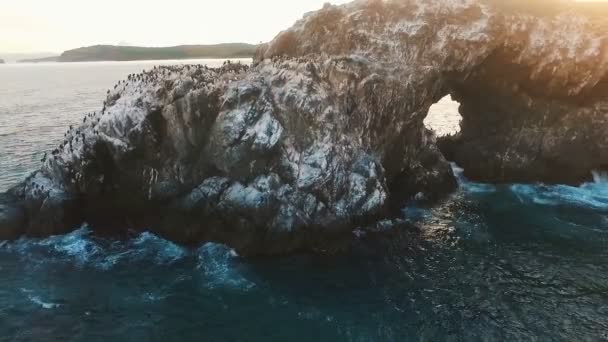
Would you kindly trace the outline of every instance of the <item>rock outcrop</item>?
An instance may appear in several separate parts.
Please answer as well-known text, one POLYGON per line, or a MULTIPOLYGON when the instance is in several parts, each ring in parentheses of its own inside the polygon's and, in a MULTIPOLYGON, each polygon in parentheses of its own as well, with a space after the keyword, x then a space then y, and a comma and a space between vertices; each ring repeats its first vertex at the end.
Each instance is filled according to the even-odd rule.
MULTIPOLYGON (((23 210, 13 210, 13 216, 24 213, 25 221, 16 219, 29 235, 61 233, 84 221, 101 230, 149 228, 169 238, 182 242, 209 240, 226 242, 245 253, 276 253, 322 245, 318 240, 341 236, 370 219, 387 213, 391 187, 397 189, 400 198, 410 197, 422 192, 429 198, 445 193, 454 187, 451 170, 435 146, 432 134, 401 112, 407 101, 400 94, 401 85, 380 69, 376 70, 366 63, 340 59, 319 63, 303 59, 287 59, 279 61, 262 61, 251 72, 248 66, 228 64, 217 70, 199 66, 161 67, 132 77, 109 92, 102 111, 85 116, 83 124, 68 131, 64 142, 48 156, 40 170, 10 192, 12 199, 23 199, 23 210), (342 82, 350 79, 356 85, 344 88, 342 82)), ((21 229, 3 230, 12 234, 21 229)))
POLYGON ((506 5, 490 0, 396 0, 392 1, 358 1, 342 6, 329 6, 308 15, 258 51, 253 67, 232 64, 216 69, 194 66, 157 68, 129 78, 109 92, 102 111, 85 116, 82 126, 68 130, 65 141, 47 157, 40 170, 0 198, 0 238, 21 235, 44 235, 64 232, 85 221, 100 230, 149 229, 179 242, 218 241, 228 243, 242 253, 276 254, 301 249, 327 248, 327 241, 338 241, 359 226, 370 226, 409 199, 433 200, 455 188, 453 173, 423 121, 431 105, 449 93, 461 101, 462 134, 440 143, 444 152, 464 166, 468 176, 489 181, 573 181, 605 165, 607 138, 599 132, 606 128, 606 93, 608 58, 605 34, 583 15, 556 8, 552 14, 536 14, 529 5, 506 5))
POLYGON ((441 142, 443 151, 448 158, 458 162, 465 170, 465 174, 471 178, 488 182, 537 182, 579 184, 590 179, 592 170, 605 170, 608 166, 608 65, 608 10, 597 12, 598 20, 593 16, 578 14, 575 7, 570 11, 559 12, 538 19, 533 16, 505 16, 497 30, 506 38, 465 78, 451 78, 451 95, 461 103, 460 112, 463 118, 461 134, 441 142))
POLYGON ((608 8, 588 8, 568 2, 471 0, 430 1, 362 1, 341 7, 328 7, 303 19, 292 28, 282 33, 259 54, 260 59, 279 55, 327 57, 341 55, 355 55, 375 65, 382 65, 409 87, 402 95, 410 99, 411 106, 408 111, 420 109, 424 116, 426 103, 449 94, 461 103, 462 131, 459 136, 442 142, 442 148, 448 157, 464 167, 466 175, 474 179, 492 182, 525 182, 536 181, 576 183, 590 178, 591 170, 605 168, 608 164, 608 137, 605 133, 608 122, 608 33, 606 19, 608 8))

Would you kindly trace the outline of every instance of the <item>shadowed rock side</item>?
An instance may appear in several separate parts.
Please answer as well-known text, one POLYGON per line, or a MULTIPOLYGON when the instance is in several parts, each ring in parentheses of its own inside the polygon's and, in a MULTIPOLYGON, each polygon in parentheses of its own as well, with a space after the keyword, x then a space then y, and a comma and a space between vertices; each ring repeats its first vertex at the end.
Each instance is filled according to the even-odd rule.
POLYGON ((304 18, 257 53, 258 59, 280 56, 305 56, 322 59, 328 56, 344 55, 367 59, 369 63, 386 69, 409 85, 403 96, 409 99, 408 113, 423 108, 429 100, 440 98, 449 93, 461 103, 462 131, 459 136, 446 139, 440 144, 447 157, 463 166, 468 177, 489 182, 529 182, 534 181, 579 183, 591 177, 591 170, 607 168, 608 162, 608 68, 608 33, 605 29, 608 6, 590 11, 582 5, 552 1, 454 0, 450 1, 396 1, 360 1, 340 7, 329 6, 304 18))
POLYGON ((183 243, 211 240, 225 242, 245 254, 276 254, 302 249, 326 249, 359 227, 384 228, 388 223, 381 220, 411 198, 433 200, 455 188, 453 173, 423 122, 431 105, 450 92, 462 103, 463 126, 461 136, 442 142, 444 152, 465 166, 468 175, 491 181, 526 180, 571 181, 604 164, 606 138, 598 133, 605 127, 606 41, 582 16, 561 14, 539 17, 531 12, 483 1, 402 1, 359 1, 343 6, 329 6, 307 16, 258 51, 253 67, 231 64, 215 70, 199 66, 163 67, 132 76, 109 92, 102 111, 85 116, 81 126, 68 130, 65 140, 26 181, 0 197, 0 238, 65 232, 86 221, 100 231, 124 232, 128 229, 149 229, 183 243), (559 148, 573 148, 577 157, 562 156, 559 148), (584 143, 589 144, 583 152, 576 149, 584 143))

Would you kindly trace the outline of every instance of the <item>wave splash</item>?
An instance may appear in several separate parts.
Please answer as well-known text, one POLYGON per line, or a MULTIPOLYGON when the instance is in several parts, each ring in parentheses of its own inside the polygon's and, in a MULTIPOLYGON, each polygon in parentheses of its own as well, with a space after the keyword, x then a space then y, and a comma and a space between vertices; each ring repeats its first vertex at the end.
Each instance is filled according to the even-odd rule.
POLYGON ((13 242, 3 242, 0 246, 0 252, 10 253, 35 264, 54 262, 59 263, 72 263, 75 267, 84 268, 91 267, 106 271, 123 262, 144 261, 152 261, 157 265, 165 265, 174 263, 184 258, 187 254, 185 249, 150 233, 143 233, 133 239, 123 241, 106 239, 95 237, 89 226, 85 225, 70 234, 54 236, 44 239, 37 239, 23 238, 13 242))
POLYGON ((464 170, 455 164, 451 164, 461 189, 465 193, 470 195, 481 194, 487 194, 499 192, 504 193, 510 193, 516 197, 521 204, 534 204, 544 206, 566 206, 590 209, 601 211, 608 211, 608 173, 596 171, 593 172, 593 182, 586 183, 579 186, 531 184, 492 185, 472 182, 464 176, 464 170))
POLYGON ((207 279, 206 285, 210 288, 236 288, 248 290, 254 287, 255 283, 247 279, 243 274, 246 273, 241 269, 245 265, 240 265, 235 262, 239 255, 233 250, 223 245, 214 243, 208 243, 197 249, 197 268, 202 271, 202 275, 207 279))
POLYGON ((48 301, 42 299, 41 296, 36 294, 34 290, 32 290, 23 288, 22 287, 21 292, 25 294, 30 302, 42 308, 47 310, 54 309, 58 308, 62 306, 62 304, 48 301))
MULTIPOLYGON (((183 247, 148 232, 142 233, 128 240, 115 240, 97 237, 89 226, 85 225, 69 234, 41 239, 23 238, 14 242, 0 241, 0 257, 13 260, 23 265, 28 272, 33 274, 42 270, 65 267, 78 269, 79 271, 112 272, 136 267, 141 270, 149 269, 154 272, 165 270, 177 270, 191 277, 190 272, 194 270, 203 286, 209 288, 226 288, 246 290, 252 288, 255 284, 243 275, 246 271, 243 264, 238 262, 239 258, 235 251, 221 244, 208 243, 196 248, 183 247)), ((32 302, 46 309, 56 308, 61 305, 42 300, 40 296, 25 288, 24 292, 32 302)))

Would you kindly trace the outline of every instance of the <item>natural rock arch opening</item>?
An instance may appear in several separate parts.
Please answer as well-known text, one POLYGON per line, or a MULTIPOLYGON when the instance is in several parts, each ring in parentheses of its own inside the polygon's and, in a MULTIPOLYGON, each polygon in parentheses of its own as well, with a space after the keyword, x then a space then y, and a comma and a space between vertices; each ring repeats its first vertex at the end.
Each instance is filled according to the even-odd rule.
POLYGON ((432 130, 438 138, 450 135, 454 135, 459 134, 462 117, 459 113, 459 108, 460 104, 451 97, 451 95, 447 95, 431 106, 424 121, 426 128, 432 130))

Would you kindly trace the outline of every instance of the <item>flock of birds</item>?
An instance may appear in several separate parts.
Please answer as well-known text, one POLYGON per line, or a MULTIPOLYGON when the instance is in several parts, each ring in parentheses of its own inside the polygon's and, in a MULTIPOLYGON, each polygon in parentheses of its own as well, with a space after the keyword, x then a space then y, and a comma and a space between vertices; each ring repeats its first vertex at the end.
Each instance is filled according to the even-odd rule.
POLYGON ((39 196, 43 194, 46 196, 48 196, 50 192, 50 191, 48 188, 45 192, 45 187, 36 183, 33 184, 34 188, 33 191, 34 195, 39 196))
MULTIPOLYGON (((62 153, 67 152, 73 154, 75 150, 75 146, 79 143, 85 144, 87 136, 87 131, 85 125, 88 121, 93 135, 99 135, 99 126, 103 116, 107 114, 108 98, 103 103, 103 107, 101 111, 97 112, 86 113, 83 118, 81 127, 77 128, 71 125, 64 135, 64 139, 57 148, 51 151, 49 158, 47 151, 40 161, 45 164, 48 161, 58 159, 62 153)), ((177 65, 159 66, 155 66, 149 71, 144 70, 140 73, 136 74, 129 74, 126 80, 122 80, 115 84, 113 90, 116 91, 122 86, 121 92, 131 83, 135 84, 137 83, 145 85, 156 82, 163 78, 170 77, 172 73, 182 73, 185 69, 187 73, 194 69, 194 73, 210 70, 208 66, 201 64, 195 64, 181 66, 177 65)), ((34 195, 48 194, 49 190, 45 190, 44 185, 33 183, 34 195)), ((76 180, 76 177, 71 166, 67 165, 67 174, 73 184, 76 180)), ((235 64, 228 60, 223 63, 222 68, 235 64)), ((108 97, 112 94, 112 89, 108 89, 106 93, 108 97)), ((249 67, 244 65, 246 71, 249 67)), ((227 72, 233 72, 231 69, 227 72)))

